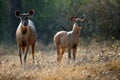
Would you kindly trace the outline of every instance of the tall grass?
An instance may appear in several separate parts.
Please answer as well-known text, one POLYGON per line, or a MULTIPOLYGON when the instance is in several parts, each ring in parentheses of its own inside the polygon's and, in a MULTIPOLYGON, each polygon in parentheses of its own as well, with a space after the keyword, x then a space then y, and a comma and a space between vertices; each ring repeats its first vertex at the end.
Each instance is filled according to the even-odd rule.
MULTIPOLYGON (((118 52, 114 51, 112 46, 110 46, 109 42, 99 43, 95 43, 88 46, 79 46, 77 53, 77 56, 76 63, 67 64, 67 55, 66 51, 65 54, 63 56, 62 63, 59 65, 57 64, 56 59, 56 51, 54 45, 52 44, 46 46, 39 42, 38 41, 36 45, 35 58, 35 65, 32 64, 32 55, 30 54, 28 54, 27 63, 26 62, 27 68, 25 69, 24 70, 20 64, 18 55, 16 55, 17 53, 17 48, 15 44, 11 46, 12 45, 1 44, 0 49, 0 80, 119 80, 120 78, 120 49, 118 46, 118 52)), ((28 52, 31 53, 31 51, 28 52)))

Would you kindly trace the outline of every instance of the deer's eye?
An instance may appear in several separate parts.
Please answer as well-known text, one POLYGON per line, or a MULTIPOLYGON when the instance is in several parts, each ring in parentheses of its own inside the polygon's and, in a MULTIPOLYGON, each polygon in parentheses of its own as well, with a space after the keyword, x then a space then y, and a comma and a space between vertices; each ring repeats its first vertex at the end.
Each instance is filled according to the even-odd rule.
POLYGON ((21 18, 24 20, 28 20, 28 17, 23 16, 25 17, 21 18))
POLYGON ((27 18, 29 17, 25 17, 25 20, 29 19, 27 18))
POLYGON ((22 15, 21 19, 22 17, 22 20, 28 20, 28 16, 22 15))
POLYGON ((82 23, 80 21, 76 21, 77 25, 78 24, 82 23))
POLYGON ((81 21, 78 20, 77 22, 76 20, 76 24, 79 26, 81 26, 82 25, 81 21))

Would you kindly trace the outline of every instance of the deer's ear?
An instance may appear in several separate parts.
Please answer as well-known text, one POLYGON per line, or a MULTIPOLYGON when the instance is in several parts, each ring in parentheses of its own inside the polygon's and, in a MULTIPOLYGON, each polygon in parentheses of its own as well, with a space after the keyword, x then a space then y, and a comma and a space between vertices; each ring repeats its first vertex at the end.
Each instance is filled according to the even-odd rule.
POLYGON ((81 21, 83 22, 85 19, 85 15, 84 15, 80 17, 81 21))
POLYGON ((15 12, 15 15, 16 17, 20 17, 20 13, 17 9, 15 12))
POLYGON ((75 21, 75 17, 71 16, 70 15, 70 20, 73 21, 75 21))
POLYGON ((31 17, 35 12, 34 9, 32 9, 28 12, 31 17))

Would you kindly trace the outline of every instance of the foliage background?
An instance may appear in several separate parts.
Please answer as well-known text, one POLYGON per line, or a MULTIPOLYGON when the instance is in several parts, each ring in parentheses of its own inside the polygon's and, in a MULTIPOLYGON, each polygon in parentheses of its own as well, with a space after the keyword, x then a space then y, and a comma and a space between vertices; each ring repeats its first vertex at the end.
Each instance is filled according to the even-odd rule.
POLYGON ((11 15, 10 16, 10 12, 13 14, 14 14, 15 10, 15 9, 17 9, 21 11, 22 12, 26 12, 30 10, 28 9, 35 9, 35 15, 31 17, 32 21, 35 23, 37 31, 38 40, 46 44, 52 42, 53 37, 55 34, 57 32, 61 30, 60 25, 63 25, 66 29, 68 31, 72 29, 72 24, 73 24, 69 19, 70 16, 80 17, 81 16, 84 14, 86 15, 86 20, 83 24, 84 27, 83 28, 80 36, 83 38, 88 39, 89 41, 94 38, 95 38, 100 41, 102 40, 119 39, 120 39, 120 0, 14 0, 0 0, 0 42, 14 42, 15 40, 15 33, 17 26, 19 23, 19 19, 16 18, 15 15, 11 15), (14 6, 13 2, 16 4, 16 2, 20 2, 16 5, 17 7, 14 6), (13 8, 14 10, 11 10, 12 6, 16 8, 13 8), (9 25, 12 24, 14 25, 9 25))
POLYGON ((55 80, 119 80, 120 78, 120 23, 120 0, 0 0, 0 80, 55 80), (35 9, 35 15, 31 17, 32 20, 36 26, 37 32, 37 40, 35 51, 35 65, 32 64, 32 57, 31 50, 29 51, 27 59, 27 66, 26 70, 22 69, 22 67, 20 63, 17 49, 15 39, 15 33, 18 25, 20 21, 19 19, 15 17, 15 10, 19 10, 22 12, 26 12, 30 10, 31 9, 35 9), (73 23, 69 19, 71 15, 77 17, 79 17, 83 15, 86 15, 86 19, 83 24, 83 28, 80 36, 80 40, 77 51, 76 59, 76 63, 71 63, 69 66, 67 63, 68 55, 66 51, 62 59, 62 64, 57 66, 56 59, 57 56, 55 47, 53 43, 53 37, 58 31, 62 30, 60 26, 61 25, 63 25, 66 30, 69 31, 73 28, 72 27, 73 23), (87 44, 87 46, 84 46, 84 43, 87 44))

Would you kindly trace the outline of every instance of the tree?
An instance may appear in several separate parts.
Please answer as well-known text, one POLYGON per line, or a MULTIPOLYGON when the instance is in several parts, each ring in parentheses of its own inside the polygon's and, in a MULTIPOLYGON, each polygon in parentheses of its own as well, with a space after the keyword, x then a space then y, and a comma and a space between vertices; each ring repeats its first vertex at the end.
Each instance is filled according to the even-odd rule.
POLYGON ((8 26, 9 30, 8 28, 9 32, 9 39, 12 40, 15 36, 15 32, 18 25, 19 20, 18 22, 18 20, 15 16, 15 10, 21 10, 22 9, 21 0, 10 0, 9 5, 9 25, 8 26))
POLYGON ((120 15, 119 17, 120 8, 119 10, 120 6, 120 0, 105 0, 107 1, 103 0, 90 0, 89 4, 88 2, 87 5, 81 5, 83 6, 82 9, 83 7, 82 11, 88 16, 90 24, 95 31, 96 36, 99 36, 104 39, 112 39, 110 38, 115 37, 115 39, 120 39, 120 26, 119 28, 120 24, 119 22, 120 20, 120 15))
MULTIPOLYGON (((1 13, 2 1, 1 0, 0 1, 0 11, 1 13)), ((0 17, 0 25, 1 23, 1 15, 0 17)))

